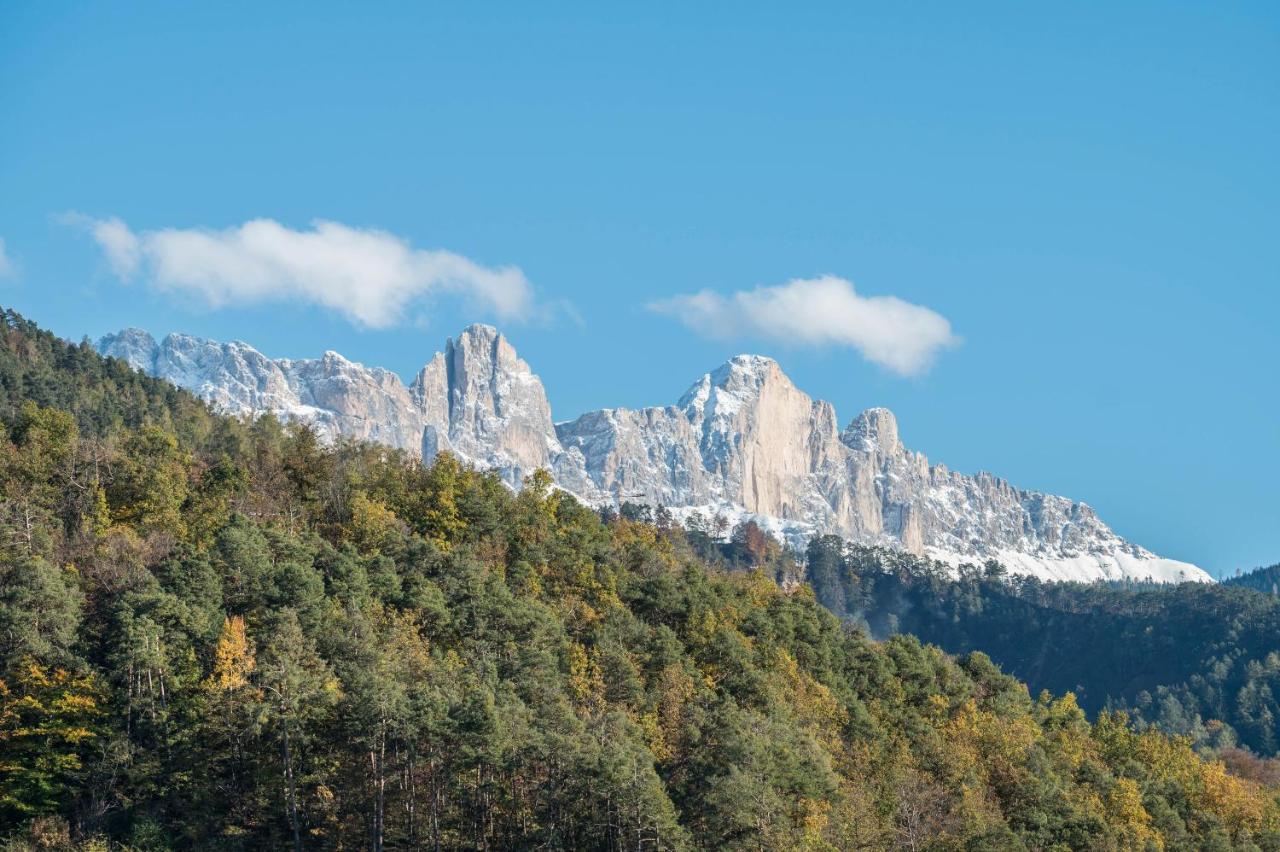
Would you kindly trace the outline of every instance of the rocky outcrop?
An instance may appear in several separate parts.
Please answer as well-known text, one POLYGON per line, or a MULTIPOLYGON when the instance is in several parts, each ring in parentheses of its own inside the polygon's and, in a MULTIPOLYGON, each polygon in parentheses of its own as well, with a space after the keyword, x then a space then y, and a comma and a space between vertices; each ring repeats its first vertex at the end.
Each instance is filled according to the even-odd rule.
POLYGON ((424 423, 420 410, 397 375, 389 371, 353 363, 333 351, 316 360, 270 359, 244 342, 221 343, 182 334, 170 334, 158 343, 148 333, 132 329, 102 338, 97 348, 104 354, 122 358, 135 367, 190 390, 219 409, 233 415, 249 415, 269 411, 286 420, 310 422, 322 437, 331 440, 341 436, 418 449, 424 423))
POLYGON ((556 438, 544 387, 503 336, 491 326, 472 325, 454 339, 423 368, 408 388, 395 373, 354 363, 331 351, 316 359, 270 359, 244 342, 223 343, 172 333, 157 343, 147 332, 133 329, 104 337, 97 346, 102 354, 122 358, 134 367, 188 389, 224 412, 239 416, 270 412, 284 420, 309 423, 327 441, 341 437, 379 442, 430 458, 444 449, 477 466, 495 469, 514 487, 537 468, 549 469, 570 486, 590 490, 580 453, 565 454, 556 438))
POLYGON ((543 384, 496 328, 475 324, 447 342, 406 387, 394 373, 350 362, 332 351, 315 360, 271 360, 245 343, 220 343, 174 334, 157 343, 146 333, 131 329, 102 339, 99 350, 191 390, 233 415, 272 411, 282 418, 310 423, 326 438, 348 437, 382 442, 430 458, 444 449, 477 466, 495 469, 515 488, 535 469, 549 469, 559 486, 594 504, 634 502, 668 506, 679 515, 725 516, 731 523, 748 516, 798 545, 814 532, 839 534, 853 540, 900 547, 952 563, 998 559, 1012 571, 1053 579, 1209 579, 1194 565, 1161 558, 1119 537, 1084 503, 1015 487, 991 474, 958 474, 903 446, 894 414, 883 408, 867 409, 841 430, 833 406, 799 391, 771 358, 740 355, 695 382, 674 406, 596 411, 554 426, 543 384))

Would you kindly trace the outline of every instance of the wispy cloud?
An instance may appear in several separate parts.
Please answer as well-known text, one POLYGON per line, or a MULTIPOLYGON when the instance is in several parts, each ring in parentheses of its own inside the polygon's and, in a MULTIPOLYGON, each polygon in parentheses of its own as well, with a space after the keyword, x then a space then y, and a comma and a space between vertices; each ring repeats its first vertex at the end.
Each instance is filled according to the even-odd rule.
POLYGON ((916 375, 928 370, 940 350, 959 343, 947 319, 931 309, 890 296, 861 296, 850 281, 834 276, 824 276, 812 279, 797 279, 784 284, 722 294, 708 290, 677 296, 650 304, 650 309, 674 317, 698 334, 723 339, 754 337, 810 346, 837 346, 855 349, 864 357, 900 375, 916 375))
POLYGON ((0 237, 0 279, 14 277, 17 273, 16 265, 7 252, 6 245, 4 239, 0 237))
POLYGON ((515 266, 488 267, 447 250, 416 249, 404 239, 386 231, 352 227, 336 222, 316 220, 309 230, 295 230, 270 219, 256 219, 228 229, 175 228, 135 231, 118 218, 96 219, 73 213, 61 218, 86 230, 100 247, 113 273, 124 281, 140 281, 158 290, 194 297, 211 307, 285 301, 307 301, 342 313, 358 325, 382 328, 404 320, 411 303, 422 296, 450 294, 492 312, 501 320, 530 320, 538 310, 532 287, 521 270, 515 266))

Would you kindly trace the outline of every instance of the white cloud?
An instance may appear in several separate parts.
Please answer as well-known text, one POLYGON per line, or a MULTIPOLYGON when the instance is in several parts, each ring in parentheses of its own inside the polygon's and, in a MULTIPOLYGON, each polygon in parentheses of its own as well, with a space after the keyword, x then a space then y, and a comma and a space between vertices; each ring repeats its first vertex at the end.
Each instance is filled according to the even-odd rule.
POLYGON ((891 296, 859 296, 851 282, 835 276, 824 276, 812 279, 796 279, 782 285, 735 292, 726 296, 709 290, 674 297, 650 304, 651 309, 674 317, 698 334, 725 339, 747 336, 812 346, 839 346, 853 348, 869 360, 901 375, 916 375, 928 369, 940 349, 959 344, 947 319, 932 310, 891 296))
POLYGON ((17 273, 16 265, 7 253, 4 240, 0 237, 0 278, 14 277, 17 273))
POLYGON ((123 279, 129 279, 136 275, 141 261, 141 252, 140 239, 119 219, 113 217, 105 220, 83 220, 86 226, 103 251, 109 264, 117 276, 123 279))
POLYGON ((495 313, 502 320, 528 319, 535 309, 532 287, 517 266, 487 267, 450 251, 417 249, 398 236, 381 230, 356 228, 317 219, 308 230, 295 230, 269 219, 257 219, 224 230, 168 228, 135 232, 118 218, 94 219, 71 213, 63 219, 86 228, 102 250, 113 272, 123 280, 140 280, 158 290, 194 297, 212 307, 280 301, 305 301, 339 311, 361 326, 385 327, 402 320, 411 302, 421 296, 446 293, 459 296, 495 313))

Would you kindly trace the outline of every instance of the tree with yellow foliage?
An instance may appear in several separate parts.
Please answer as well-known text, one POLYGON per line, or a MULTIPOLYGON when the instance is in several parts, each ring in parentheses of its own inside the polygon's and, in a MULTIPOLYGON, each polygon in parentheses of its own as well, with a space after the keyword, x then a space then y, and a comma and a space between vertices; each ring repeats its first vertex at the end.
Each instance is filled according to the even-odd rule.
POLYGON ((215 649, 213 669, 204 683, 207 692, 224 692, 243 689, 249 686, 249 678, 255 667, 254 653, 246 632, 244 619, 241 615, 226 618, 215 649))
POLYGON ((62 668, 51 668, 29 661, 17 669, 10 683, 0 679, 0 823, 47 814, 58 813, 82 781, 86 757, 98 736, 97 728, 102 714, 100 688, 92 675, 74 673, 62 668))

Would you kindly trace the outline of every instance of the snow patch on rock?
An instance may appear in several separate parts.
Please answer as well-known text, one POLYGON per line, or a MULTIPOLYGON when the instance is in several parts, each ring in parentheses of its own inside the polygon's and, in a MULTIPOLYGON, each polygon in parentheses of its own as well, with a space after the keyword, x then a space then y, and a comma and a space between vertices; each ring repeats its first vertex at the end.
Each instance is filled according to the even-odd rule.
POLYGON ((747 518, 799 550, 814 533, 834 533, 856 542, 897 547, 953 565, 997 559, 1012 572, 1050 580, 1151 579, 1164 582, 1211 579, 1194 565, 1160 557, 1119 537, 1085 503, 1015 487, 992 474, 961 475, 903 446, 895 416, 886 408, 867 408, 840 430, 833 406, 799 391, 772 358, 741 354, 696 380, 672 406, 594 411, 567 422, 554 423, 543 384, 497 328, 476 324, 446 342, 407 386, 391 371, 366 367, 328 351, 320 359, 271 359, 244 342, 222 343, 173 333, 158 343, 147 333, 133 328, 101 339, 98 350, 190 390, 225 412, 240 416, 271 412, 282 419, 310 423, 326 441, 344 437, 384 443, 429 459, 445 449, 477 467, 494 469, 514 488, 538 468, 549 470, 558 486, 595 506, 630 502, 667 506, 681 522, 697 512, 709 521, 722 516, 730 527, 747 518))

